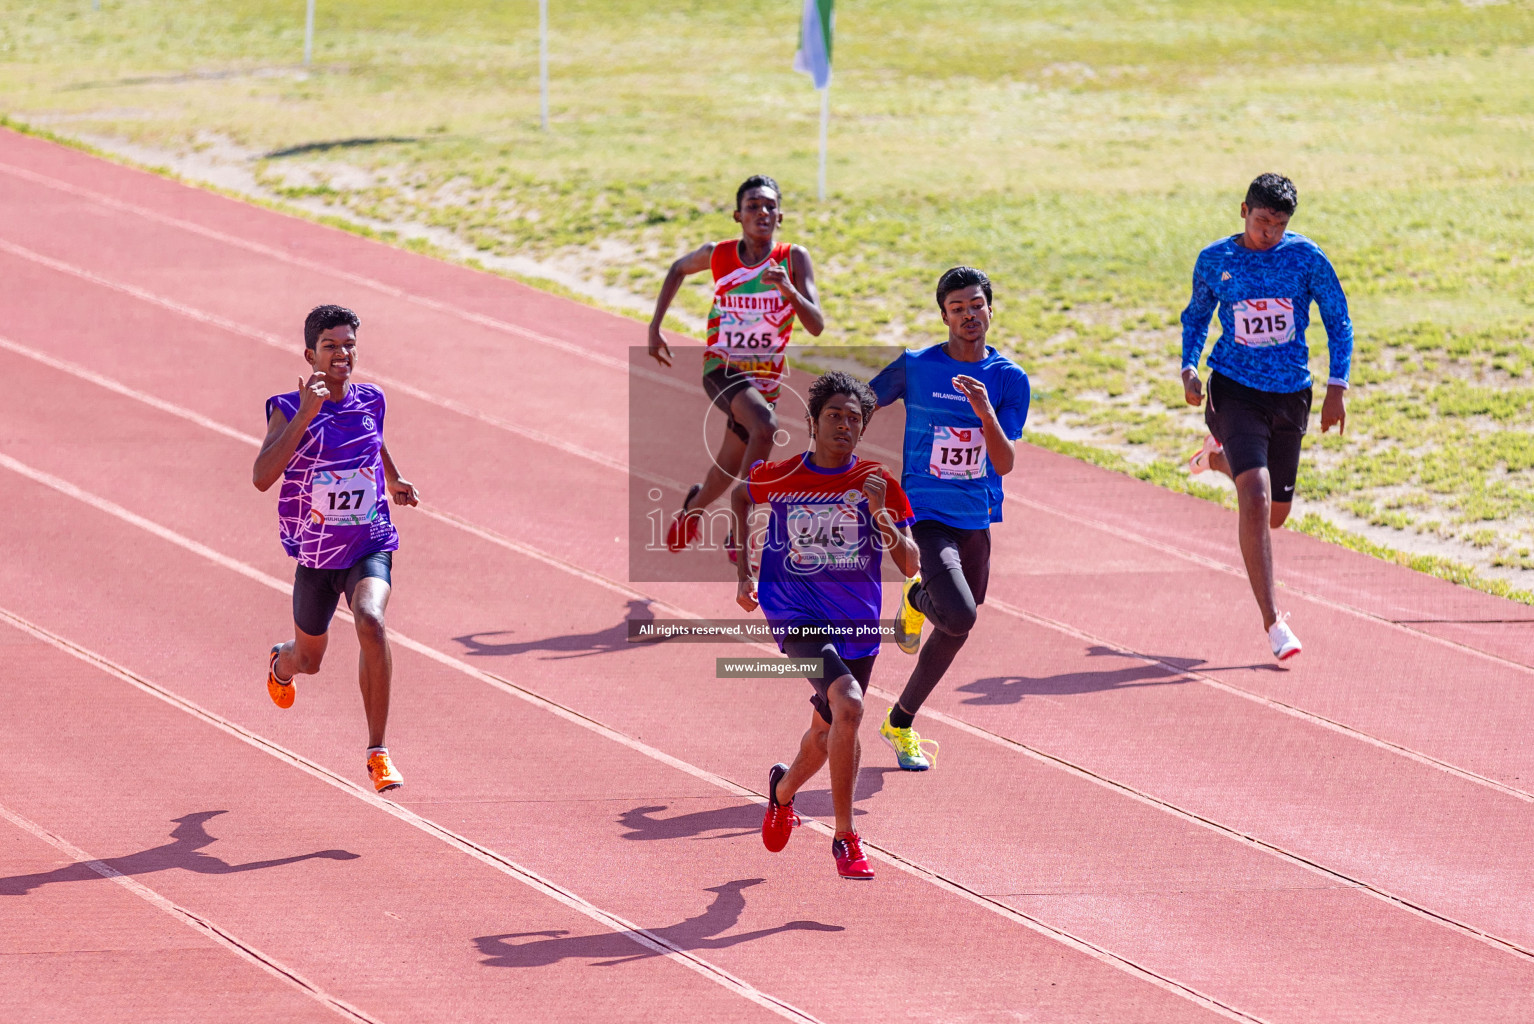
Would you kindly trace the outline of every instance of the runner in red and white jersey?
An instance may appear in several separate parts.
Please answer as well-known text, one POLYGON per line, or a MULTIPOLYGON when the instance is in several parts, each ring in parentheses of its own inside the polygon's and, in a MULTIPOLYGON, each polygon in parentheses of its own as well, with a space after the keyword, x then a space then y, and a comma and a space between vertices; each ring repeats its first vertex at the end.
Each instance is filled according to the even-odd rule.
POLYGON ((774 409, 785 368, 785 353, 796 317, 813 337, 824 329, 810 256, 804 247, 776 242, 775 234, 783 219, 780 188, 772 178, 754 174, 738 187, 735 219, 742 227, 741 238, 706 243, 673 262, 658 297, 648 336, 649 355, 668 368, 672 355, 659 326, 685 277, 708 270, 714 278, 714 299, 708 326, 702 385, 713 403, 727 415, 727 428, 719 450, 703 481, 692 486, 668 530, 668 548, 677 552, 697 541, 704 509, 720 497, 745 468, 770 457, 778 425, 774 409))

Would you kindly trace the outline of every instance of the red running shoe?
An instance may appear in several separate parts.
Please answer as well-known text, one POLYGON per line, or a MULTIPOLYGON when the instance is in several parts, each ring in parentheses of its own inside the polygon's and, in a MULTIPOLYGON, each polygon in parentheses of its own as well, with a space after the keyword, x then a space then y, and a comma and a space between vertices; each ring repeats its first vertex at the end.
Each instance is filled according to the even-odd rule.
POLYGON ((843 879, 868 880, 874 879, 874 873, 861 847, 860 837, 856 832, 839 834, 832 842, 832 851, 836 862, 838 873, 843 879))
POLYGON ((765 812, 762 827, 762 836, 764 844, 769 851, 776 853, 784 849, 791 837, 792 829, 802 823, 800 819, 793 809, 792 799, 786 804, 779 804, 776 799, 776 785, 789 769, 787 765, 778 762, 769 770, 769 803, 765 812))
POLYGON ((701 490, 702 484, 693 484, 689 490, 683 504, 683 509, 674 516, 668 528, 666 541, 668 550, 674 553, 682 551, 697 541, 700 532, 702 521, 702 512, 688 510, 690 503, 701 490))

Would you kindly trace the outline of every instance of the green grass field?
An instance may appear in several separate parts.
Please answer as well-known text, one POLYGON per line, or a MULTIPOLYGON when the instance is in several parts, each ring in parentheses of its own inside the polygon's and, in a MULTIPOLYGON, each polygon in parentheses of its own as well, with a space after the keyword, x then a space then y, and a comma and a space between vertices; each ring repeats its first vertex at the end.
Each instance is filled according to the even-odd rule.
MULTIPOLYGON (((1374 523, 1407 550, 1449 552, 1416 565, 1462 579, 1471 561, 1501 589, 1528 589, 1534 564, 1534 11, 1529 3, 1186 0, 1134 3, 845 0, 838 5, 829 200, 814 200, 817 95, 791 68, 799 4, 790 0, 648 3, 551 0, 552 130, 539 131, 534 0, 320 0, 314 71, 301 74, 302 0, 109 0, 47 5, 0 0, 0 112, 58 133, 117 137, 170 151, 228 141, 254 154, 259 178, 279 194, 328 200, 338 215, 446 226, 482 252, 574 261, 615 287, 652 295, 672 255, 730 232, 733 186, 749 172, 769 171, 785 185, 790 236, 815 254, 833 343, 924 343, 940 333, 929 292, 940 269, 965 261, 990 269, 998 287, 999 339, 1034 376, 1039 427, 1078 442, 1041 441, 1188 490, 1177 461, 1199 441, 1200 419, 1180 402, 1177 319, 1197 249, 1231 230, 1245 183, 1264 169, 1292 175, 1302 195, 1294 225, 1329 251, 1351 296, 1358 340, 1348 435, 1312 438, 1300 488, 1343 524, 1374 523)), ((682 309, 703 313, 703 287, 684 291, 682 309)), ((1317 323, 1311 349, 1324 376, 1325 336, 1317 323)), ((1300 527, 1336 538, 1337 528, 1313 517, 1300 527)))

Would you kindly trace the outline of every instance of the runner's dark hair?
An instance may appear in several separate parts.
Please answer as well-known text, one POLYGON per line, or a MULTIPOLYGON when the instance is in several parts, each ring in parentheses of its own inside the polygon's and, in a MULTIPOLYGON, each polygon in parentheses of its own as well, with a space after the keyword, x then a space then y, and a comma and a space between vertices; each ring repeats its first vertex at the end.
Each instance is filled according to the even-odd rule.
POLYGON ((968 266, 959 266, 950 269, 941 276, 937 286, 937 303, 940 310, 944 309, 944 303, 949 293, 978 285, 982 287, 988 306, 993 304, 992 288, 990 280, 984 272, 968 266))
POLYGON ((818 418, 825 405, 834 395, 845 395, 857 399, 861 407, 865 431, 878 405, 877 397, 867 383, 843 371, 832 371, 822 375, 812 382, 808 390, 808 408, 812 420, 818 422, 818 418))
POLYGON ((741 210, 744 194, 748 191, 755 188, 770 188, 776 193, 781 203, 782 191, 777 182, 770 176, 759 174, 754 174, 746 179, 737 190, 736 196, 737 210, 741 210))
POLYGON ((1251 209, 1266 209, 1293 216, 1298 204, 1297 190, 1291 179, 1275 173, 1263 173, 1253 180, 1248 189, 1244 202, 1251 209))
POLYGON ((316 348, 319 336, 323 331, 340 326, 350 326, 355 330, 360 328, 360 320, 356 313, 345 307, 332 304, 316 306, 306 317, 304 325, 304 338, 306 348, 312 350, 316 348))

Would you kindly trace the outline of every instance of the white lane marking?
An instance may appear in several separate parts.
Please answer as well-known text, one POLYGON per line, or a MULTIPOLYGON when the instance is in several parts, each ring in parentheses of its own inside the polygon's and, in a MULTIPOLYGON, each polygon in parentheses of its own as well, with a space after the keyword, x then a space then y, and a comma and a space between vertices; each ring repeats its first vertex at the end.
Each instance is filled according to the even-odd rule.
POLYGON ((0 608, 0 620, 214 727, 223 732, 410 825, 644 947, 683 966, 788 1020, 819 1024, 817 1017, 760 990, 669 940, 593 904, 578 895, 514 861, 396 803, 364 789, 323 766, 253 732, 131 671, 110 659, 30 621, 8 609, 0 608))
POLYGON ((1075 637, 1085 642, 1109 649, 1122 656, 1168 670, 1176 675, 1190 678, 1216 689, 1404 757, 1426 766, 1446 772, 1462 780, 1484 786, 1524 802, 1534 803, 1533 794, 1396 743, 1367 734, 1320 715, 1226 682, 1196 669, 1182 667, 1056 620, 1030 612, 988 596, 986 604, 1006 614, 1042 627, 1075 637))
MULTIPOLYGON (((600 358, 619 365, 627 371, 677 389, 691 391, 679 380, 642 368, 633 368, 609 357, 599 357, 578 346, 496 319, 469 313, 445 303, 409 293, 374 279, 337 270, 322 263, 294 256, 278 249, 186 221, 94 191, 63 183, 0 161, 0 172, 165 224, 314 271, 324 273, 478 323, 557 347, 585 358, 600 358)), ((1244 578, 1244 571, 1229 564, 1201 556, 1129 531, 1030 499, 1014 496, 1013 501, 1089 526, 1203 566, 1244 578)), ((1466 651, 1499 664, 1534 675, 1534 668, 1437 635, 1413 629, 1362 608, 1330 599, 1304 589, 1288 586, 1289 591, 1332 609, 1365 618, 1452 649, 1466 651)), ((887 456, 895 454, 869 446, 887 456)), ((675 483, 676 489, 685 490, 685 484, 675 483)))
MULTIPOLYGON (((0 171, 34 184, 141 217, 312 272, 348 282, 443 314, 457 317, 471 323, 560 350, 605 367, 649 379, 653 382, 692 393, 693 389, 681 381, 643 367, 631 367, 628 362, 494 317, 477 313, 388 284, 380 280, 287 252, 281 249, 166 214, 89 189, 59 181, 1 161, 0 171)), ((641 325, 634 323, 636 335, 641 325)))
MULTIPOLYGON (((1297 867, 1338 882, 1390 905, 1520 958, 1534 959, 1534 951, 1319 863, 1271 843, 1094 772, 1078 764, 940 712, 924 709, 924 715, 955 729, 1066 770, 1111 791, 1267 853, 1297 867)), ((390 638, 399 645, 481 681, 675 769, 739 795, 751 795, 761 803, 765 798, 711 771, 693 765, 541 695, 390 629, 390 638)), ((991 910, 1048 935, 1082 945, 1081 949, 1133 973, 1152 978, 1210 1007, 1242 1012, 1096 945, 964 887, 959 883, 881 846, 868 845, 882 859, 991 910)), ((280 592, 291 595, 291 585, 67 482, 0 452, 0 465, 115 517, 150 531, 163 539, 280 592)), ((869 692, 890 700, 894 695, 875 687, 869 692)))
MULTIPOLYGON (((1238 686, 1197 670, 1182 668, 1068 624, 1024 610, 999 599, 989 598, 987 603, 1003 613, 1068 636, 1111 649, 1124 656, 1174 671, 1218 690, 1422 764, 1526 802, 1534 802, 1533 794, 1389 740, 1360 731, 1337 721, 1238 686)), ((678 618, 697 618, 695 613, 652 597, 633 587, 435 507, 422 505, 418 511, 481 539, 577 577, 626 598, 648 602, 655 609, 669 612, 678 618)), ((0 336, 0 349, 7 349, 248 445, 259 446, 260 440, 181 406, 163 400, 76 365, 56 359, 0 336)), ((962 730, 964 720, 927 708, 924 713, 962 730)), ((780 653, 770 644, 753 645, 772 655, 780 653)), ((984 729, 978 735, 990 736, 984 729)))
MULTIPOLYGON (((1032 499, 1018 497, 1011 499, 1023 505, 1067 520, 1076 526, 1085 526, 1183 560, 1246 581, 1245 569, 1192 552, 1076 512, 1072 512, 1032 499)), ((1368 610, 1327 597, 1289 583, 1282 583, 1286 591, 1329 609, 1369 620, 1389 629, 1438 646, 1473 655, 1527 675, 1534 675, 1534 668, 1471 646, 1416 629, 1368 610)))
MULTIPOLYGON (((864 843, 874 857, 980 907, 1088 955, 1101 962, 1234 1020, 1257 1022, 1261 1020, 1089 941, 970 889, 960 883, 872 843, 864 843)), ((693 765, 534 692, 390 629, 391 641, 650 758, 732 794, 765 804, 765 797, 712 772, 693 765)), ((1 466, 156 536, 274 590, 291 595, 291 585, 56 477, 0 453, 1 466)), ((339 786, 367 799, 370 795, 324 769, 137 676, 123 667, 34 625, 35 634, 83 659, 109 666, 119 677, 222 726, 257 746, 282 754, 339 786)), ((497 854, 391 802, 378 799, 385 808, 425 830, 439 833, 507 865, 512 864, 497 854)), ((0 608, 0 619, 26 621, 0 608)))
MULTIPOLYGON (((275 335, 129 284, 112 280, 94 272, 0 239, 0 251, 166 310, 178 316, 208 324, 230 333, 291 354, 294 347, 292 343, 275 335)), ((491 415, 459 401, 435 394, 398 378, 367 370, 362 375, 417 399, 527 439, 587 460, 609 469, 634 476, 657 485, 685 493, 688 485, 670 478, 631 468, 626 462, 604 453, 580 446, 551 434, 491 415)), ((73 366, 11 340, 5 347, 14 352, 61 368, 73 366)), ((125 394, 122 384, 113 389, 125 394)))
MULTIPOLYGON (((234 935, 216 923, 176 903, 135 879, 116 870, 107 861, 95 858, 62 838, 1 804, 0 817, 51 846, 102 877, 116 883, 134 895, 150 904, 346 1019, 367 1024, 380 1024, 379 1020, 320 988, 297 971, 234 935)), ((0 618, 40 639, 47 639, 37 629, 28 629, 18 617, 0 609, 0 618)))

